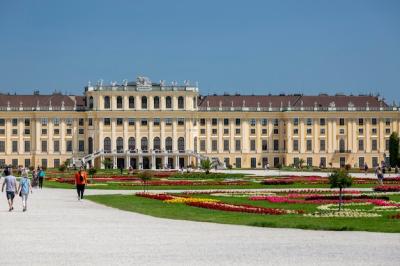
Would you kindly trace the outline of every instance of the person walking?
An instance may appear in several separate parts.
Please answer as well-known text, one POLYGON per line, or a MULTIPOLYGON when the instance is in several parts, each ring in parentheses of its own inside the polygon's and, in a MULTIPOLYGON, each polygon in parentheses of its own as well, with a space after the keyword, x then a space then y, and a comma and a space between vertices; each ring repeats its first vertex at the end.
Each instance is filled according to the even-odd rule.
POLYGON ((37 175, 38 175, 39 183, 39 187, 41 190, 43 186, 43 182, 45 177, 45 172, 41 166, 39 170, 39 171, 37 175))
POLYGON ((85 186, 87 183, 87 175, 86 171, 84 171, 83 167, 80 167, 80 169, 75 175, 75 183, 77 191, 78 196, 78 200, 84 199, 83 198, 85 188, 85 186))
POLYGON ((30 180, 28 178, 28 173, 25 171, 23 171, 22 174, 22 178, 21 178, 19 183, 18 190, 17 190, 22 199, 23 212, 25 212, 27 209, 27 201, 29 193, 29 190, 32 194, 32 188, 30 180))
POLYGON ((382 169, 379 167, 378 166, 376 173, 378 179, 378 183, 381 185, 383 185, 383 181, 384 175, 382 169))
POLYGON ((9 210, 10 212, 14 209, 13 206, 13 202, 15 195, 16 190, 17 192, 17 187, 16 182, 17 184, 16 177, 12 175, 11 168, 6 168, 4 171, 5 180, 4 181, 2 187, 2 192, 4 191, 4 187, 6 187, 6 195, 9 206, 9 210))

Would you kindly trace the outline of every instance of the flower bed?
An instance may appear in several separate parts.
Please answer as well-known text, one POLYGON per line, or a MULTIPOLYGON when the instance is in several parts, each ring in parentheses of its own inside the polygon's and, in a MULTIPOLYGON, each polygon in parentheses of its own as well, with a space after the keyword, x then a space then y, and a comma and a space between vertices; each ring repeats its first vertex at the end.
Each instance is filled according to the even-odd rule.
POLYGON ((400 186, 395 186, 381 185, 383 186, 378 186, 374 187, 374 191, 385 192, 400 192, 400 186))
POLYGON ((160 194, 144 193, 137 193, 134 195, 138 196, 152 199, 159 200, 163 200, 161 201, 168 200, 174 199, 174 197, 170 195, 166 194, 160 194))
POLYGON ((396 213, 398 214, 390 215, 389 218, 394 219, 400 219, 400 213, 396 213))

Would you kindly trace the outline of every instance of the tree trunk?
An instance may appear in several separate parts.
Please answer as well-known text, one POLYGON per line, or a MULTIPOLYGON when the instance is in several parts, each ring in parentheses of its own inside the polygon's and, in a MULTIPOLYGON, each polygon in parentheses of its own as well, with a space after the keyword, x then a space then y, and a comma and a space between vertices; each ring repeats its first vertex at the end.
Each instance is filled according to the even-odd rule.
POLYGON ((342 189, 340 186, 339 200, 339 211, 341 211, 342 199, 342 189))

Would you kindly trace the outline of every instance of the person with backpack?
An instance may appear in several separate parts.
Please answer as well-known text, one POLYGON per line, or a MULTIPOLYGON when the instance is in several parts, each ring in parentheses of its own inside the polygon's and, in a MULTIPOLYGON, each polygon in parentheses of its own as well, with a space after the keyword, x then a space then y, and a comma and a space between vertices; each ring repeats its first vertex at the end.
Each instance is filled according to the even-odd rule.
POLYGON ((27 201, 29 193, 29 190, 32 194, 32 188, 30 180, 28 179, 28 175, 26 171, 23 171, 22 174, 22 178, 21 178, 19 183, 18 190, 19 194, 22 199, 23 212, 25 212, 27 209, 27 201))
POLYGON ((45 173, 42 167, 40 167, 40 169, 37 175, 38 175, 39 183, 39 187, 41 190, 43 186, 43 182, 45 177, 45 173))
POLYGON ((15 195, 16 190, 17 192, 17 187, 16 182, 17 184, 16 177, 12 175, 11 168, 5 168, 4 173, 5 179, 2 186, 2 192, 4 191, 4 187, 6 187, 6 195, 9 206, 9 210, 10 212, 14 209, 13 206, 13 202, 15 195))
POLYGON ((75 183, 77 191, 78 196, 78 200, 84 199, 83 198, 85 188, 85 186, 87 183, 87 175, 86 171, 84 171, 83 167, 80 167, 80 169, 75 175, 75 183))

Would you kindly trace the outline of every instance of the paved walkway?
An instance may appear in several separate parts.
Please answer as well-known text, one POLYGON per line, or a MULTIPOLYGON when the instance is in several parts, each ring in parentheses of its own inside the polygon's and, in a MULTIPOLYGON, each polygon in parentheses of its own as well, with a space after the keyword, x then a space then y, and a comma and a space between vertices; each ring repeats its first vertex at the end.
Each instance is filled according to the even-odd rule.
MULTIPOLYGON (((113 209, 87 201, 77 201, 73 190, 45 189, 30 195, 28 213, 21 212, 21 201, 17 199, 15 211, 8 213, 4 193, 0 196, 0 265, 134 265, 138 264, 151 265, 386 265, 390 265, 400 260, 400 234, 392 234, 352 232, 310 231, 305 230, 261 228, 163 219, 113 209)), ((90 194, 107 192, 90 190, 90 194)))

